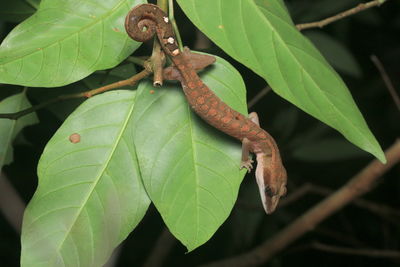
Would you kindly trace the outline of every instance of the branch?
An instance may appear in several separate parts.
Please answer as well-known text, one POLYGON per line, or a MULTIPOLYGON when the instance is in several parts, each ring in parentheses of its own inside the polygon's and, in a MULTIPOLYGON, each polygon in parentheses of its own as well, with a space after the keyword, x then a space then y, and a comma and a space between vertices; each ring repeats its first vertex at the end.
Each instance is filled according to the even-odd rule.
POLYGON ((355 248, 341 247, 329 245, 318 242, 314 242, 309 246, 312 248, 323 251, 328 252, 340 254, 352 255, 365 256, 363 257, 385 258, 391 258, 400 259, 400 251, 392 250, 381 250, 375 249, 359 248, 355 248))
POLYGON ((397 107, 397 108, 400 112, 400 99, 392 82, 383 65, 379 59, 375 55, 371 55, 370 58, 380 73, 381 76, 388 90, 391 95, 394 102, 397 107))
POLYGON ((18 234, 21 232, 23 213, 25 209, 25 204, 17 192, 4 174, 4 173, 0 171, 0 210, 3 214, 6 219, 18 234))
POLYGON ((84 98, 82 97, 88 98, 92 96, 112 89, 119 88, 125 86, 132 86, 136 84, 140 80, 146 77, 151 74, 151 71, 145 69, 133 76, 128 79, 119 81, 111 84, 94 89, 88 91, 75 94, 62 95, 26 109, 13 113, 6 113, 0 114, 0 119, 5 118, 15 120, 23 116, 40 109, 63 100, 78 98, 84 98))
POLYGON ((253 97, 247 104, 249 109, 253 107, 256 103, 271 91, 273 89, 269 86, 267 86, 264 88, 253 97))
POLYGON ((299 31, 312 28, 321 28, 331 23, 344 18, 355 14, 370 8, 372 7, 379 6, 388 0, 374 0, 369 2, 360 4, 355 7, 328 18, 318 21, 309 23, 297 24, 296 26, 299 31))
POLYGON ((234 267, 255 266, 267 262, 270 258, 300 237, 312 229, 322 221, 347 204, 366 192, 370 191, 377 179, 390 169, 400 161, 400 141, 396 141, 386 152, 387 163, 385 165, 376 160, 374 160, 363 169, 355 176, 349 180, 346 184, 309 210, 284 229, 251 251, 231 258, 225 259, 206 265, 207 267, 218 266, 236 266, 234 267))
MULTIPOLYGON (((365 209, 372 213, 374 213, 379 216, 383 217, 393 223, 397 223, 400 218, 400 211, 389 206, 377 203, 367 200, 360 198, 356 198, 350 203, 360 208, 365 209)), ((324 196, 328 196, 334 192, 332 189, 325 187, 309 183, 305 183, 292 192, 286 197, 281 200, 279 204, 279 208, 286 206, 296 201, 302 197, 307 194, 312 193, 324 196)), ((250 210, 263 211, 263 208, 261 206, 248 203, 244 201, 238 200, 237 204, 240 208, 244 208, 250 210)))

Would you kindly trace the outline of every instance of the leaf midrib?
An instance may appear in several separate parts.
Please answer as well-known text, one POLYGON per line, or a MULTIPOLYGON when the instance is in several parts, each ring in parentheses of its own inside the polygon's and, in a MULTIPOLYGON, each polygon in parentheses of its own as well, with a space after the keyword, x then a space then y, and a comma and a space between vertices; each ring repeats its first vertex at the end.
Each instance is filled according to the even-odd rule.
MULTIPOLYGON (((93 183, 92 187, 87 195, 86 199, 83 201, 81 206, 78 211, 77 210, 76 217, 71 221, 71 225, 69 228, 65 233, 64 239, 61 241, 56 251, 59 252, 69 234, 76 223, 76 222, 90 198, 95 191, 95 187, 96 187, 103 176, 104 172, 106 172, 108 166, 116 149, 122 138, 123 134, 125 131, 132 115, 133 111, 135 105, 131 104, 133 105, 130 108, 129 112, 127 112, 126 119, 122 126, 119 134, 118 135, 114 146, 110 152, 108 159, 105 162, 103 169, 99 172, 98 176, 93 183)), ((54 260, 56 259, 55 257, 54 260)))

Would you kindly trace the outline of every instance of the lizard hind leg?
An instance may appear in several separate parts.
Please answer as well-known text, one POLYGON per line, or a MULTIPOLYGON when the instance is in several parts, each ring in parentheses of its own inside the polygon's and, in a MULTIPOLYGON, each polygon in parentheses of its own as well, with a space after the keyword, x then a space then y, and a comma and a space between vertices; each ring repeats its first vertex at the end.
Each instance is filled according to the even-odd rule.
POLYGON ((246 168, 249 173, 250 173, 253 167, 252 165, 253 161, 249 156, 251 144, 251 142, 249 139, 245 138, 242 141, 242 158, 241 162, 240 169, 246 168))
POLYGON ((251 112, 249 115, 249 119, 253 122, 258 126, 260 126, 258 114, 255 112, 251 112))

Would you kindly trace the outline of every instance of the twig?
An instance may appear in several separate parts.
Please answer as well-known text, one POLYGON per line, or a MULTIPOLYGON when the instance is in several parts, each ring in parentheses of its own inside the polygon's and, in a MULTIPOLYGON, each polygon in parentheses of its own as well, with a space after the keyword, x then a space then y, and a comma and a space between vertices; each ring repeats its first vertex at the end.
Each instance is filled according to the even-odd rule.
POLYGON ((268 93, 271 91, 271 87, 269 86, 264 87, 261 91, 257 93, 257 95, 252 98, 247 104, 249 109, 251 108, 261 99, 268 93))
POLYGON ((165 63, 166 60, 164 52, 163 52, 159 43, 156 39, 153 45, 153 49, 152 54, 150 58, 150 63, 153 74, 154 72, 153 79, 153 86, 158 87, 162 86, 163 84, 163 67, 165 63))
POLYGON ((299 31, 312 28, 321 28, 331 23, 344 18, 355 14, 370 8, 372 7, 379 6, 388 0, 374 0, 369 2, 360 4, 355 7, 328 18, 318 21, 309 23, 297 24, 296 26, 299 31))
POLYGON ((151 74, 151 71, 145 69, 133 76, 128 79, 119 81, 111 84, 94 89, 88 91, 75 94, 62 95, 26 109, 13 113, 6 113, 0 114, 0 119, 5 118, 15 120, 23 116, 40 109, 62 100, 72 99, 77 98, 81 98, 85 97, 88 98, 94 95, 113 89, 125 86, 132 86, 136 84, 140 80, 146 77, 151 74))
POLYGON ((385 165, 376 160, 374 160, 342 187, 309 210, 284 229, 271 238, 265 241, 259 246, 248 252, 231 258, 225 259, 206 265, 207 267, 216 266, 236 266, 234 267, 255 266, 267 262, 270 258, 307 232, 311 230, 322 221, 353 200, 363 194, 371 190, 376 180, 400 161, 400 141, 396 141, 386 152, 387 163, 385 165))
MULTIPOLYGON (((360 198, 356 198, 351 203, 360 208, 365 209, 380 216, 384 217, 392 222, 397 222, 400 218, 400 211, 389 206, 376 203, 360 198)), ((313 193, 318 194, 323 196, 327 196, 334 192, 332 189, 325 187, 309 183, 305 183, 295 191, 293 193, 289 193, 289 195, 281 200, 278 207, 281 208, 290 204, 296 201, 305 195, 309 193, 313 193)), ((238 201, 239 207, 251 210, 256 210, 263 211, 263 208, 261 206, 249 204, 244 201, 238 201)))
POLYGON ((360 248, 353 248, 334 246, 325 244, 318 242, 315 242, 311 243, 310 247, 315 249, 327 252, 350 255, 355 255, 367 257, 382 258, 391 258, 400 259, 400 251, 392 250, 380 250, 376 249, 360 248))
POLYGON ((157 267, 162 266, 165 260, 169 253, 176 243, 177 242, 176 240, 169 231, 168 228, 165 228, 159 237, 153 249, 147 259, 143 265, 143 267, 157 267))
MULTIPOLYGON (((354 199, 353 204, 354 204, 359 207, 386 218, 390 216, 392 216, 400 218, 400 211, 391 207, 384 205, 375 203, 361 198, 356 198, 358 199, 354 199)), ((334 192, 333 191, 333 190, 328 188, 311 184, 309 184, 309 188, 310 192, 313 192, 322 195, 326 196, 334 192)))
POLYGON ((325 228, 321 227, 315 227, 314 232, 320 235, 325 235, 323 236, 328 237, 331 239, 338 241, 342 243, 346 243, 355 247, 366 247, 366 244, 357 239, 352 235, 347 234, 349 233, 344 233, 325 228))
POLYGON ((15 230, 16 232, 20 234, 21 230, 22 223, 23 213, 25 209, 25 205, 23 201, 20 197, 3 172, 0 172, 0 210, 4 215, 6 219, 11 225, 15 230))
POLYGON ((397 107, 397 108, 400 112, 400 100, 399 96, 396 91, 391 80, 384 67, 380 60, 374 55, 371 55, 370 58, 380 73, 381 76, 388 90, 391 95, 394 102, 397 107))
POLYGON ((138 57, 130 56, 125 60, 127 61, 135 64, 140 66, 144 66, 145 63, 148 58, 144 58, 138 57))

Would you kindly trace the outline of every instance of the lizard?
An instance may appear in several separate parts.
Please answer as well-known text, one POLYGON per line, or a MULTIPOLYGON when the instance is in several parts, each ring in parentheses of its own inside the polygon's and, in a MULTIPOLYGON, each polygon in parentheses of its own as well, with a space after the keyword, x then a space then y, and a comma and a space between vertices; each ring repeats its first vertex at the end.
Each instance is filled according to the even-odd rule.
POLYGON ((191 108, 204 120, 210 125, 242 142, 242 157, 241 168, 246 168, 250 173, 253 161, 249 156, 250 151, 256 155, 257 165, 255 174, 264 209, 268 215, 276 209, 280 198, 286 194, 287 173, 282 163, 279 150, 275 141, 268 133, 259 126, 259 121, 256 113, 252 113, 247 117, 228 106, 210 89, 200 79, 191 60, 191 52, 187 49, 180 51, 178 47, 175 34, 171 23, 166 13, 157 6, 150 4, 142 4, 133 8, 125 18, 125 27, 128 34, 132 39, 143 43, 156 35, 165 54, 169 56, 173 63, 173 67, 167 76, 180 81, 185 95, 191 108))

